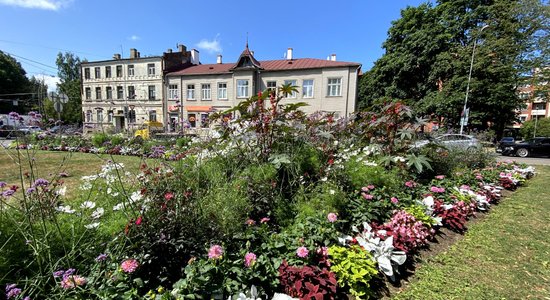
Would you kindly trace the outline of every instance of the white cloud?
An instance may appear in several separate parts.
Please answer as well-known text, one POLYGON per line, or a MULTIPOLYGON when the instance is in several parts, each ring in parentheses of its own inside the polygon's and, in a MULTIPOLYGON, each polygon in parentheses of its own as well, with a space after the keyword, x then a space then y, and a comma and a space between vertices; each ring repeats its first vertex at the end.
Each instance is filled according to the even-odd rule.
POLYGON ((128 38, 128 39, 132 41, 136 41, 141 39, 140 37, 136 35, 133 35, 128 38))
MULTIPOLYGON (((48 87, 48 91, 56 91, 57 89, 57 84, 60 83, 60 79, 59 77, 55 77, 45 76, 44 78, 44 82, 48 87)), ((39 79, 41 79, 40 77, 39 79)))
POLYGON ((217 34, 213 40, 203 39, 197 44, 196 45, 199 49, 204 50, 211 54, 220 53, 223 51, 219 39, 219 35, 221 34, 217 34))
POLYGON ((19 7, 35 9, 51 10, 56 11, 68 5, 73 0, 0 0, 0 4, 19 7))

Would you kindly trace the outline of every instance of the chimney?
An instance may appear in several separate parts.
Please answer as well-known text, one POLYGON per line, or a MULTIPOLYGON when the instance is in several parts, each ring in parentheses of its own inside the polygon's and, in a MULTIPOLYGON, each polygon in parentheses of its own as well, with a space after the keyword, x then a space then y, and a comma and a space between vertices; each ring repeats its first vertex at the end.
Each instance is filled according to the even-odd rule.
POLYGON ((121 54, 116 53, 116 54, 113 55, 113 59, 116 60, 120 60, 121 58, 121 54))
POLYGON ((217 56, 217 64, 222 64, 222 56, 223 55, 219 54, 217 56))
POLYGON ((167 48, 167 53, 172 53, 172 49, 170 47, 168 50, 167 48))
POLYGON ((292 60, 293 58, 293 48, 288 48, 287 51, 287 60, 292 60))
POLYGON ((178 51, 182 53, 185 53, 186 51, 186 46, 182 44, 178 44, 178 51))
POLYGON ((137 50, 135 48, 131 48, 130 51, 130 59, 135 59, 137 55, 137 50))
POLYGON ((135 58, 140 58, 140 53, 141 52, 137 51, 137 57, 135 58))
POLYGON ((192 49, 191 52, 191 63, 194 65, 198 65, 200 64, 199 55, 199 51, 195 49, 192 49))
POLYGON ((336 54, 331 54, 331 59, 329 60, 333 61, 336 61, 336 54))

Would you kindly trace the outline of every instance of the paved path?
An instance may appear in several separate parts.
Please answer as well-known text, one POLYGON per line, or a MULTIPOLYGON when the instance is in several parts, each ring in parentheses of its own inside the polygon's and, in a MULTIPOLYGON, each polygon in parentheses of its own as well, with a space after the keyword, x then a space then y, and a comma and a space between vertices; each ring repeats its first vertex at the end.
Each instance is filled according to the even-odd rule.
POLYGON ((546 157, 529 157, 523 158, 515 156, 504 156, 496 153, 496 157, 497 161, 502 161, 513 160, 518 162, 525 163, 531 165, 550 165, 550 158, 546 157))

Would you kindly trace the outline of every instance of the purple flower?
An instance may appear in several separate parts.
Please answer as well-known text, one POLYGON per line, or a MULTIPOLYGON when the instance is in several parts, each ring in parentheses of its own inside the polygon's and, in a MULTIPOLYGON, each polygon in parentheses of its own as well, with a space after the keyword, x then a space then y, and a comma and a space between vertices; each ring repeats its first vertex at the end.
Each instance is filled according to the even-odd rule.
POLYGON ((3 188, 7 186, 7 183, 2 181, 0 181, 0 188, 3 188))
POLYGON ((27 296, 22 299, 24 300, 31 300, 30 296, 27 296))
POLYGON ((43 186, 47 186, 49 185, 49 181, 45 179, 41 178, 37 179, 36 179, 33 185, 33 187, 43 186))
POLYGON ((7 198, 13 196, 13 195, 15 192, 14 190, 10 189, 5 191, 2 193, 2 197, 3 196, 7 198))
POLYGON ((64 272, 63 277, 67 277, 74 274, 76 270, 73 268, 69 268, 71 269, 68 269, 64 272))
POLYGON ((211 246, 208 252, 208 257, 211 259, 219 259, 222 257, 223 253, 223 248, 219 245, 215 245, 211 246))
POLYGON ((9 118, 13 120, 18 120, 20 119, 20 115, 16 112, 10 112, 9 114, 9 118))
POLYGON ((301 246, 303 247, 299 247, 296 251, 297 256, 301 258, 304 258, 308 256, 309 252, 309 250, 305 247, 301 246))
POLYGON ((108 256, 106 255, 108 254, 101 254, 97 257, 95 258, 96 262, 102 262, 106 260, 108 256))
POLYGON ((29 194, 30 194, 36 191, 37 190, 33 187, 31 187, 27 189, 26 193, 29 194))
POLYGON ((6 287, 6 292, 9 292, 11 289, 16 288, 16 284, 8 284, 6 287))
POLYGON ((246 267, 250 267, 252 265, 256 262, 257 257, 254 253, 250 252, 248 252, 245 256, 245 261, 244 263, 246 267))
POLYGON ((6 297, 7 295, 7 299, 15 298, 21 294, 21 289, 19 288, 15 288, 11 289, 11 290, 7 292, 6 297))
POLYGON ((65 273, 65 271, 64 270, 61 270, 53 272, 53 277, 56 278, 62 277, 65 273))

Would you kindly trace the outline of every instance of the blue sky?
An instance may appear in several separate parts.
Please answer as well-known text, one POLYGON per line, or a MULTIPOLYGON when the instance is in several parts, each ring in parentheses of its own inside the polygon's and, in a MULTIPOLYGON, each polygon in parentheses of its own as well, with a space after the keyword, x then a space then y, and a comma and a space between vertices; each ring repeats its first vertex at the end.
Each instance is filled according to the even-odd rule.
POLYGON ((243 51, 248 31, 249 45, 258 60, 281 59, 287 48, 292 46, 295 58, 307 57, 324 59, 334 52, 340 61, 361 62, 364 71, 370 69, 374 61, 383 55, 382 45, 392 21, 399 18, 400 10, 408 6, 417 6, 426 0, 361 0, 339 1, 312 0, 276 1, 248 0, 231 1, 197 0, 143 1, 111 0, 0 0, 0 50, 15 55, 30 75, 56 75, 55 58, 59 51, 70 51, 90 61, 110 59, 114 53, 123 53, 124 57, 128 57, 130 48, 135 48, 143 55, 160 55, 169 48, 175 49, 177 43, 199 49, 201 63, 215 63, 217 54, 223 54, 223 62, 234 62, 243 51))

